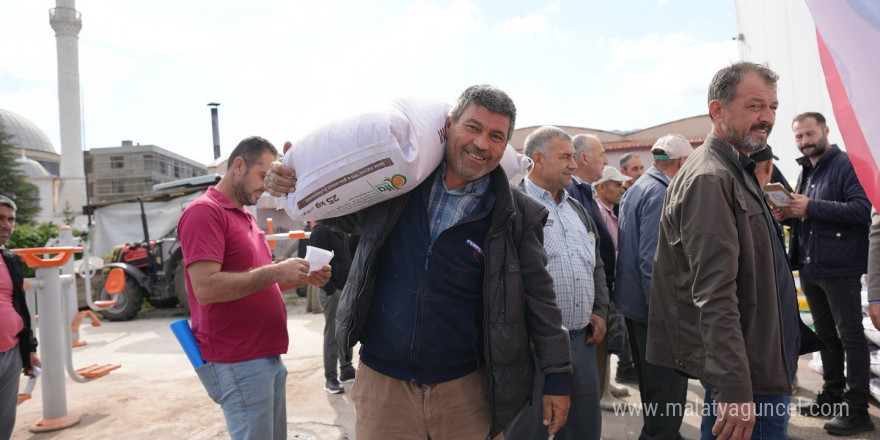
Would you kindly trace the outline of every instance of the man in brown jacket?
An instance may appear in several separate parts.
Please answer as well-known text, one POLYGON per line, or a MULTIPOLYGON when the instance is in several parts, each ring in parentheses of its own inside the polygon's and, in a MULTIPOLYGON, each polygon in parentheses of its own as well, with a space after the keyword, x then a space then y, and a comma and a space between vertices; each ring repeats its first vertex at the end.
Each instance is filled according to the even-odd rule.
POLYGON ((792 394, 800 343, 798 313, 794 283, 779 235, 782 231, 771 216, 753 172, 755 164, 748 156, 764 148, 775 120, 777 75, 765 66, 740 61, 717 72, 710 85, 708 97, 712 129, 703 146, 697 148, 672 181, 666 193, 652 275, 646 357, 650 363, 676 369, 703 382, 709 411, 703 410, 702 438, 749 439, 753 430, 764 438, 787 438, 788 408, 792 394))

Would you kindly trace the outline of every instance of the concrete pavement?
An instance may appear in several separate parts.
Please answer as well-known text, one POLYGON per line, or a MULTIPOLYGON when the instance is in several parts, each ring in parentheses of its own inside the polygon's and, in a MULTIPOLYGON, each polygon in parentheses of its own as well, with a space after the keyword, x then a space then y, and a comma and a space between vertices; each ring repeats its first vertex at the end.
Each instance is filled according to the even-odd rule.
MULTIPOLYGON (((33 434, 26 429, 41 416, 42 391, 38 384, 32 399, 19 406, 13 439, 174 439, 207 440, 228 438, 221 409, 209 399, 168 327, 171 322, 183 317, 179 309, 145 309, 134 321, 113 323, 107 321, 100 327, 83 327, 80 334, 89 344, 73 350, 73 361, 76 368, 92 364, 120 363, 122 368, 90 383, 82 384, 67 380, 66 395, 68 412, 80 416, 80 423, 68 429, 51 433, 33 434)), ((287 408, 290 438, 327 440, 354 439, 354 410, 350 394, 351 384, 344 385, 346 393, 330 396, 323 390, 322 345, 323 315, 305 313, 304 300, 291 297, 288 321, 290 351, 282 357, 289 371, 287 386, 287 408)), ((603 412, 603 439, 637 439, 641 427, 641 416, 603 412)), ((829 438, 821 427, 825 420, 795 416, 791 418, 789 431, 792 438, 801 439, 829 438)), ((822 378, 807 367, 806 358, 802 358, 799 376, 801 388, 795 398, 812 399, 821 387, 822 378)), ((692 414, 685 417, 681 432, 688 439, 699 438, 699 415, 692 414)), ((704 392, 697 382, 691 381, 687 400, 692 407, 698 407, 704 392)), ((871 414, 875 424, 880 428, 880 408, 872 401, 871 414)), ((637 389, 630 387, 630 397, 624 399, 627 403, 638 404, 637 389)), ((851 437, 855 439, 880 439, 880 431, 851 437)))

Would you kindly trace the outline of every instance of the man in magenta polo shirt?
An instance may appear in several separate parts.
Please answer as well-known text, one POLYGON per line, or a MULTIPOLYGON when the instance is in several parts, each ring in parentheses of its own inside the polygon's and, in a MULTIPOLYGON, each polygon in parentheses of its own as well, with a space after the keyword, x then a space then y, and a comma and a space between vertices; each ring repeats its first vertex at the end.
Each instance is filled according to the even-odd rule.
POLYGON ((249 137, 240 142, 228 159, 227 172, 216 186, 209 189, 185 209, 178 224, 178 233, 186 267, 186 280, 192 315, 192 329, 206 364, 196 369, 211 398, 222 406, 231 439, 287 439, 285 384, 287 371, 279 357, 288 349, 287 314, 278 283, 295 288, 305 283, 323 286, 330 277, 330 265, 310 273, 308 261, 296 257, 273 264, 270 248, 254 217, 243 207, 254 205, 264 190, 263 181, 270 164, 277 156, 277 151, 271 143, 261 137, 249 137))
POLYGON ((16 204, 9 198, 0 194, 0 439, 9 439, 14 428, 20 377, 22 373, 34 377, 33 369, 42 365, 36 353, 37 341, 31 328, 31 321, 25 298, 23 287, 23 260, 3 246, 10 237, 14 229, 16 204))

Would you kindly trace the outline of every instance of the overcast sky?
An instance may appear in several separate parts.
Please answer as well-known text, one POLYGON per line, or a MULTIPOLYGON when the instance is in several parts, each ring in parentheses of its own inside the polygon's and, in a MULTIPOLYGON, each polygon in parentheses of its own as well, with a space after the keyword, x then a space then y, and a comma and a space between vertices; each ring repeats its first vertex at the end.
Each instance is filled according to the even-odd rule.
MULTIPOLYGON (((580 126, 608 130, 633 130, 707 112, 707 84, 717 69, 738 59, 734 2, 715 0, 566 0, 551 2, 513 0, 381 1, 155 0, 151 1, 79 0, 75 8, 82 13, 83 28, 79 35, 79 66, 84 109, 85 149, 116 146, 123 140, 159 146, 206 164, 214 158, 208 102, 219 102, 221 150, 226 156, 240 139, 253 134, 264 136, 279 147, 287 140, 294 140, 329 119, 376 106, 396 96, 417 95, 453 101, 466 86, 479 83, 493 83, 509 93, 518 107, 517 127, 548 124, 580 126)), ((41 126, 59 152, 56 48, 48 11, 55 3, 49 0, 0 0, 0 107, 19 114, 41 126)))

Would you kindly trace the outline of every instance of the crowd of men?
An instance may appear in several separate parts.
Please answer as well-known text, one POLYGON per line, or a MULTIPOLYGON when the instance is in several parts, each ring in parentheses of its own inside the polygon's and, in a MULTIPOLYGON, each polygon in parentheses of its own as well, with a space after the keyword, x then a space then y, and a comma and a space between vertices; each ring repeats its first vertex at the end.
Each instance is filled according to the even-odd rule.
MULTIPOLYGON (((850 435, 875 429, 868 415, 869 349, 861 325, 860 276, 869 271, 870 315, 880 330, 880 217, 874 212, 869 256, 870 204, 845 153, 827 141, 829 130, 821 113, 802 113, 791 123, 803 170, 787 206, 768 205, 763 189, 773 178, 775 157, 766 140, 775 123, 777 75, 765 66, 739 61, 718 71, 709 85, 708 107, 713 126, 704 143, 695 148, 679 134, 658 138, 647 159, 630 153, 610 168, 600 139, 590 135, 571 136, 556 126, 539 127, 526 138, 523 152, 534 164, 520 185, 511 185, 499 163, 515 126, 516 108, 507 93, 490 85, 469 86, 454 104, 446 121, 445 158, 429 177, 408 193, 346 216, 322 220, 311 238, 337 254, 329 267, 313 268, 300 257, 274 262, 264 237, 244 206, 253 205, 264 190, 279 196, 295 190, 296 172, 276 161, 277 150, 257 136, 243 140, 230 155, 228 174, 185 210, 179 224, 194 331, 206 364, 196 370, 210 397, 222 407, 232 439, 286 438, 285 369, 279 355, 288 351, 286 313, 279 289, 309 283, 320 287, 325 314, 325 390, 343 393, 340 383, 355 377, 350 350, 360 342, 359 365, 351 392, 356 412, 357 439, 599 439, 602 433, 602 401, 615 393, 610 381, 608 353, 619 354, 617 382, 635 378, 642 402, 658 404, 659 412, 644 415, 641 439, 679 439, 683 413, 668 409, 683 406, 689 379, 697 379, 706 391, 701 439, 785 438, 800 354, 821 351, 825 384, 816 401, 799 407, 802 414, 830 418, 823 428, 830 434, 850 435), (800 321, 793 270, 797 270, 815 322, 816 334, 800 321), (787 252, 782 223, 792 228, 787 252)), ((27 325, 11 327, 0 319, 0 376, 38 365, 27 325)), ((0 288, 0 316, 20 314, 17 290, 0 288)), ((0 244, 5 240, 3 221, 10 205, 0 198, 0 244)))
MULTIPOLYGON (((830 434, 847 435, 875 429, 867 413, 867 343, 860 327, 859 279, 867 269, 868 201, 844 153, 828 145, 826 121, 817 113, 802 114, 792 123, 804 170, 786 210, 768 205, 762 189, 774 176, 773 151, 765 142, 775 123, 777 75, 765 66, 738 62, 719 71, 710 83, 708 105, 713 127, 704 144, 694 149, 688 140, 673 133, 658 140, 651 151, 652 165, 646 172, 639 156, 623 156, 619 168, 609 167, 600 139, 589 135, 571 136, 555 126, 540 127, 526 138, 523 152, 534 166, 518 187, 506 187, 496 166, 516 119, 511 98, 492 86, 471 86, 459 99, 447 119, 447 156, 431 177, 410 193, 355 214, 325 221, 330 227, 371 237, 357 251, 337 316, 339 341, 350 347, 361 342, 361 374, 353 387, 358 438, 493 438, 502 431, 505 438, 600 438, 602 395, 608 392, 608 353, 630 354, 643 403, 684 404, 689 377, 701 380, 707 406, 701 429, 702 438, 786 438, 791 396, 796 387, 797 358, 820 349, 829 366, 820 398, 799 408, 802 414, 831 417, 824 427, 830 434), (792 269, 801 269, 819 337, 800 321, 792 269), (616 347, 612 321, 622 315, 628 343, 616 347), (475 271, 469 249, 449 245, 471 243, 482 258, 475 271), (787 253, 781 220, 792 226, 792 251, 787 253), (461 266, 452 280, 446 271, 450 260, 461 266), (513 381, 534 370, 534 381, 513 381), (843 372, 843 349, 847 354, 847 372, 843 372)), ((660 411, 646 416, 640 438, 680 438, 682 413, 660 411)), ((272 194, 286 194, 295 188, 295 171, 274 163, 265 183, 272 194)))

